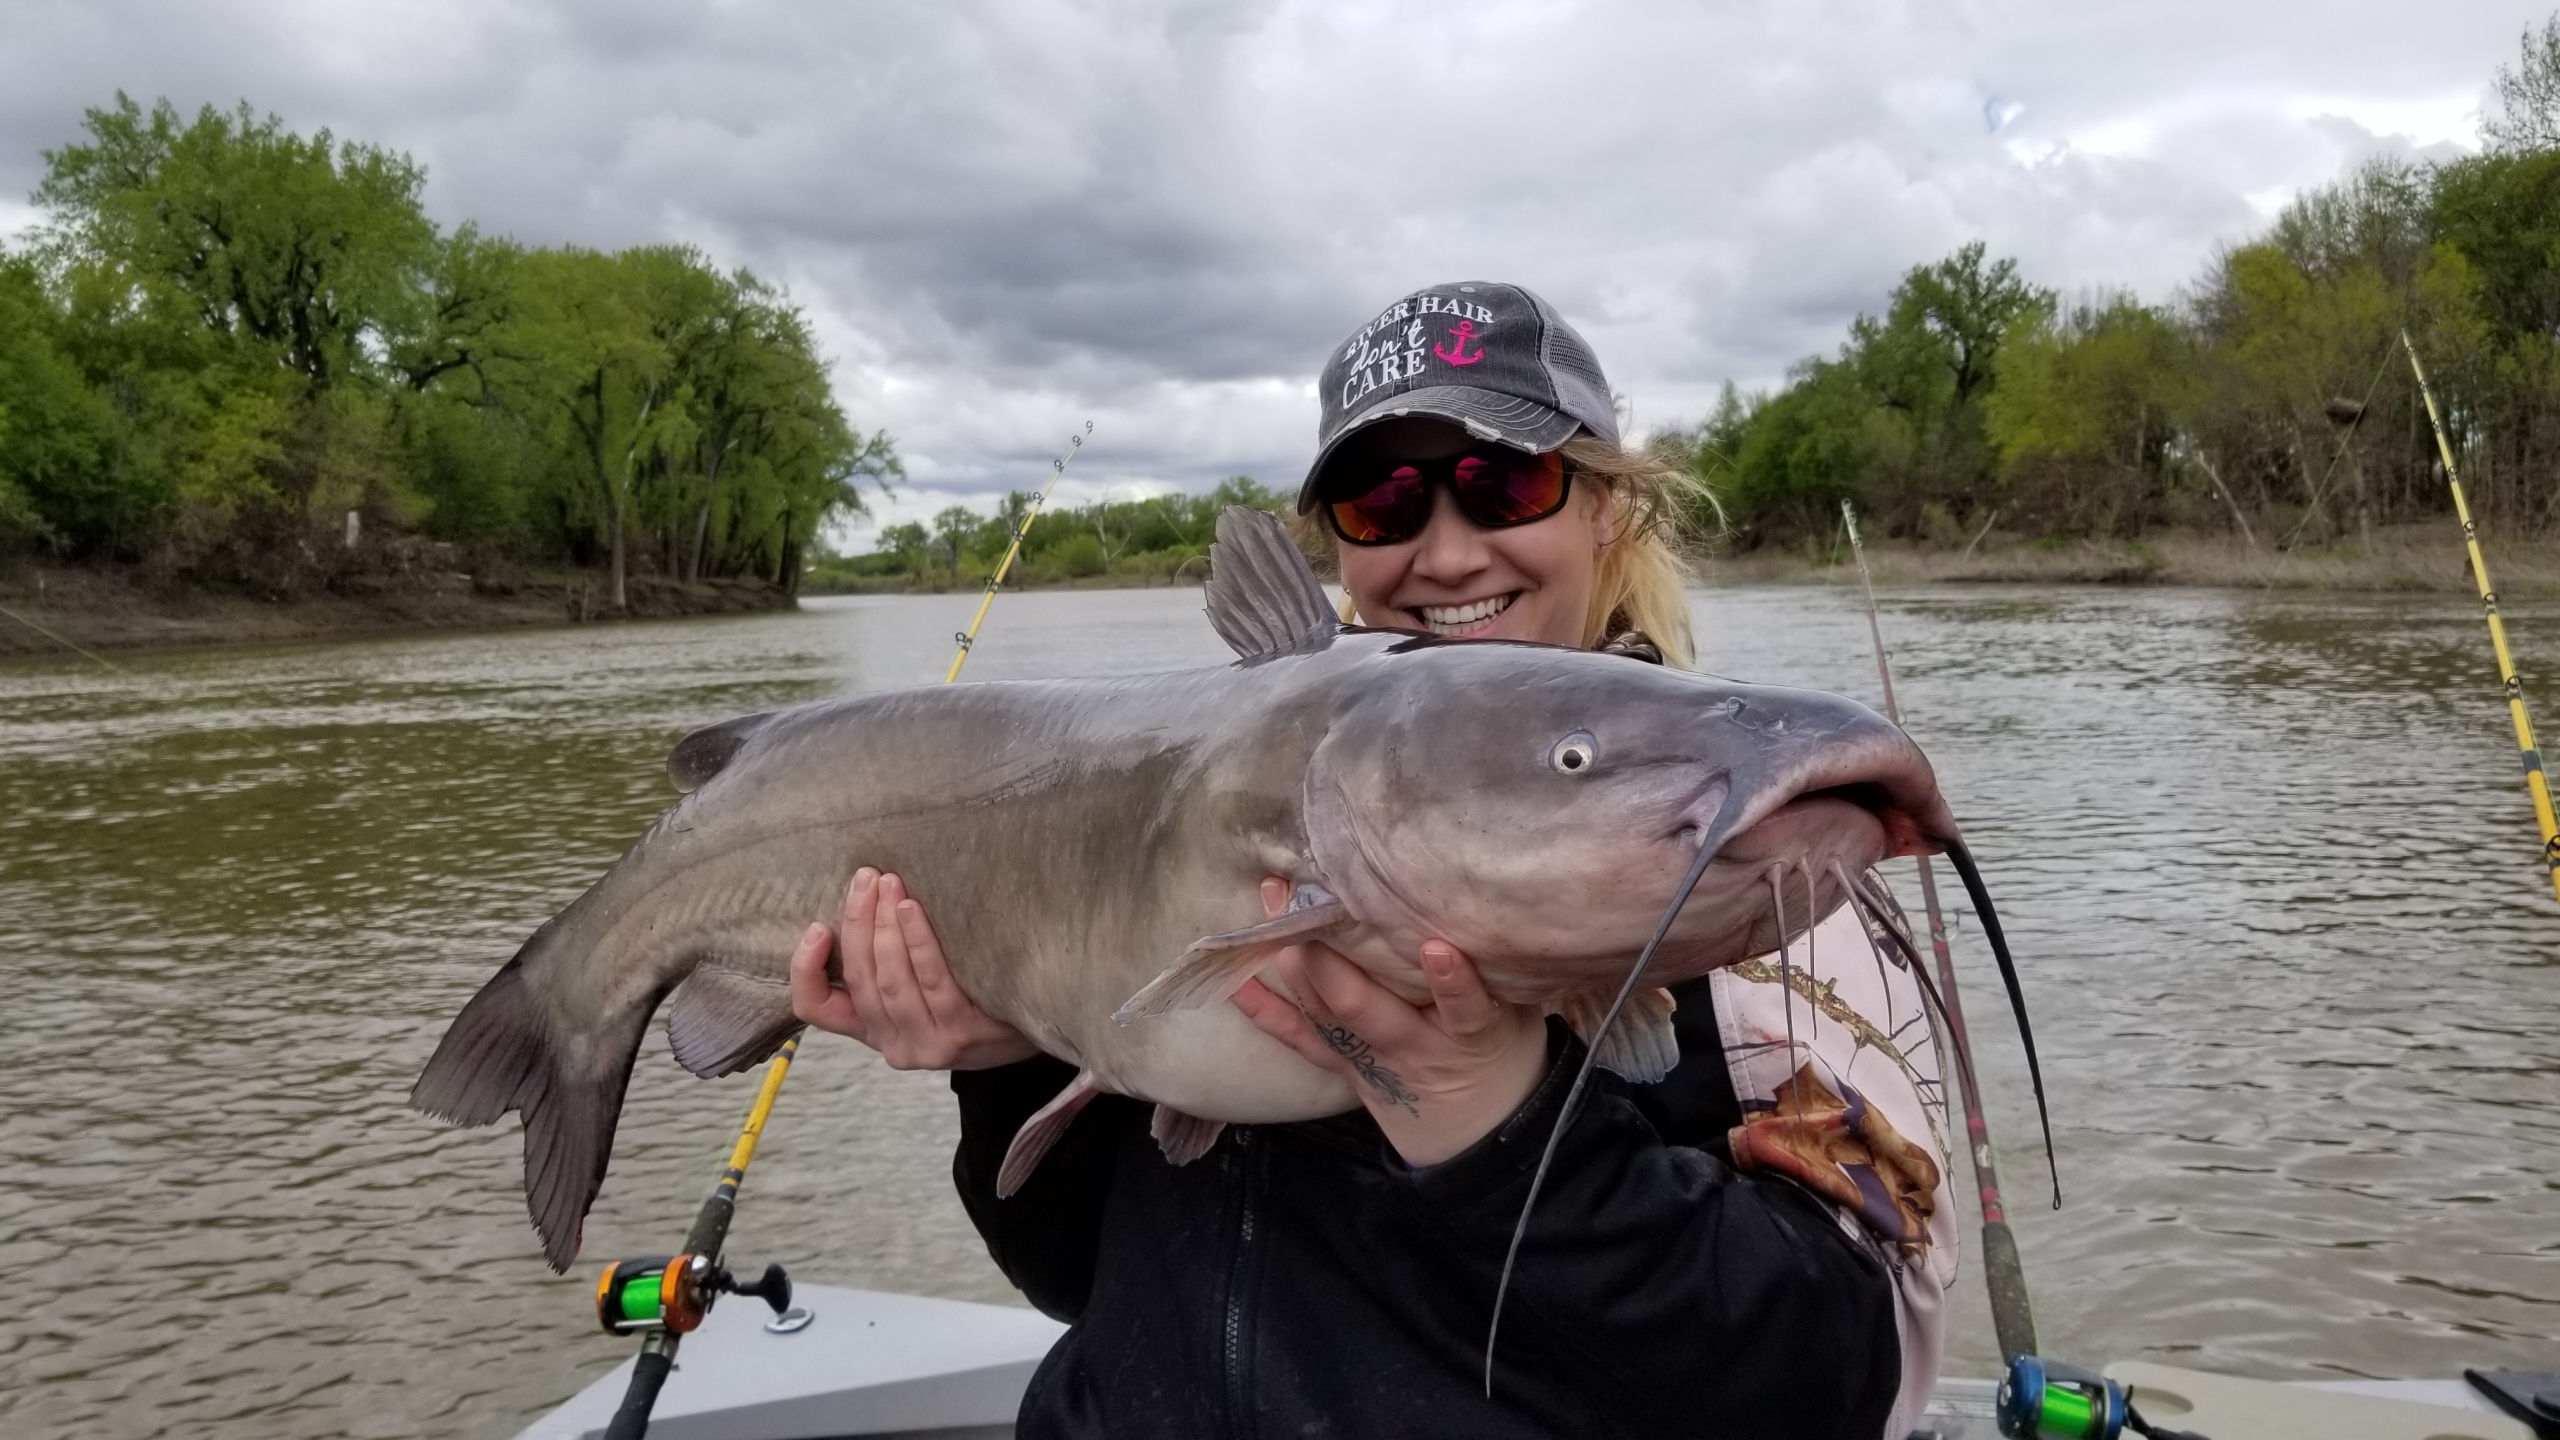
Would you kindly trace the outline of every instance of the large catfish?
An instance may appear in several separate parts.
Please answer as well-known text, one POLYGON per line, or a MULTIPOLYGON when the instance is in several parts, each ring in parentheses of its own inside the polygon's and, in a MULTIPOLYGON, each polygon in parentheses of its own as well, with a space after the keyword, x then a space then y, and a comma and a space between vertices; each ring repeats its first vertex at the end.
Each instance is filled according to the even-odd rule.
MULTIPOLYGON (((1586 1018, 1607 1007, 1702 847, 1715 855, 1641 981, 1660 987, 1779 948, 1846 899, 1838 882, 1891 855, 1933 851, 1956 835, 1925 759, 1900 730, 1863 706, 1829 693, 1745 685, 1601 653, 1343 627, 1287 534, 1268 515, 1235 509, 1222 519, 1207 600, 1211 622, 1243 657, 1229 666, 1135 678, 967 684, 842 698, 729 721, 684 738, 668 763, 682 796, 594 886, 530 938, 463 1009, 414 1087, 414 1105, 467 1125, 523 1114, 527 1200, 551 1263, 565 1269, 604 1174, 629 1073, 647 1020, 672 993, 668 1030, 677 1060, 706 1077, 752 1066, 794 1032, 785 965, 804 926, 832 912, 857 864, 899 872, 939 929, 956 980, 974 1001, 1083 1073, 1019 1138, 1005 1170, 1009 1189, 1097 1090, 1157 1102, 1157 1137, 1177 1160, 1208 1149, 1222 1123, 1279 1123, 1337 1114, 1358 1104, 1348 1084, 1268 1037, 1225 1000, 1284 944, 1319 937, 1404 995, 1427 994, 1415 957, 1426 937, 1444 937, 1473 959, 1494 995, 1586 1018), (1264 920, 1257 883, 1268 874, 1295 882, 1290 909, 1264 920), (1781 918, 1767 877, 1776 866, 1794 874, 1781 918)), ((1676 1058, 1665 998, 1629 1007, 1602 1055, 1620 1070, 1656 1075, 1676 1058)))

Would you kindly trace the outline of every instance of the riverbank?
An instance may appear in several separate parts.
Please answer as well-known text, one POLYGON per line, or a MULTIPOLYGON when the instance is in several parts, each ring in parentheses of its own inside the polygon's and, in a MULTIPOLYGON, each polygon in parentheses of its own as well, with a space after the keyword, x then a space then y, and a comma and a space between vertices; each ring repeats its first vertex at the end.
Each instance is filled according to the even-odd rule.
MULTIPOLYGON (((2011 583, 2151 585, 2387 592, 2472 592, 2476 588, 2459 535, 2448 525, 2376 530, 2370 542, 2284 552, 2232 536, 2165 535, 2135 540, 2002 542, 1999 538, 1959 549, 1884 542, 1868 546, 1868 561, 1878 585, 2011 583)), ((1699 568, 1709 583, 1822 583, 1855 578, 1854 559, 1843 539, 1834 550, 1760 550, 1710 557, 1699 568)), ((2483 545, 2489 570, 2500 591, 2510 594, 2560 594, 2560 540, 2483 545)))
MULTIPOLYGON (((795 602, 769 583, 738 578, 682 583, 647 575, 630 578, 628 615, 608 611, 603 574, 584 571, 476 575, 445 571, 356 578, 306 596, 282 600, 150 577, 133 569, 22 567, 1 580, 0 659, 63 652, 63 640, 92 651, 127 651, 214 645, 283 643, 441 630, 484 630, 790 609, 795 602)), ((2475 588, 2461 543, 2447 526, 2377 530, 2371 543, 2278 553, 2233 537, 2170 535, 2125 541, 2003 541, 1999 536, 1963 549, 1881 541, 1868 549, 1878 584, 2104 584, 2468 594, 2475 588)), ((1826 584, 1856 577, 1845 542, 1832 550, 1766 550, 1708 556, 1696 568, 1707 585, 1769 583, 1826 584)), ((2492 575, 2503 594, 2560 595, 2560 540, 2485 547, 2492 575)), ((1102 575, 1009 588, 1037 590, 1192 588, 1204 577, 1188 573, 1175 577, 1102 575)), ((811 585, 808 593, 946 593, 978 586, 918 587, 899 580, 811 585)))
POLYGON ((628 614, 609 609, 609 586, 601 572, 487 573, 438 572, 353 577, 330 589, 291 598, 261 598, 237 591, 154 578, 136 569, 20 567, 0 583, 0 659, 64 653, 69 644, 102 652, 341 639, 438 630, 486 630, 792 609, 795 600, 765 581, 723 578, 689 584, 650 576, 630 577, 628 614))

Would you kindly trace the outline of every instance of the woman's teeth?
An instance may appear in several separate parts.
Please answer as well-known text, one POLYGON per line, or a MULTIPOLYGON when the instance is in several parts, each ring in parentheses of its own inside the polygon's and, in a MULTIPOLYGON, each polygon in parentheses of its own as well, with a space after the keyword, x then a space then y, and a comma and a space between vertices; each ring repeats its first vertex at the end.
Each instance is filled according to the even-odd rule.
POLYGON ((1506 610, 1516 597, 1516 592, 1461 605, 1416 607, 1416 612, 1432 632, 1447 635, 1460 635, 1479 628, 1506 610))

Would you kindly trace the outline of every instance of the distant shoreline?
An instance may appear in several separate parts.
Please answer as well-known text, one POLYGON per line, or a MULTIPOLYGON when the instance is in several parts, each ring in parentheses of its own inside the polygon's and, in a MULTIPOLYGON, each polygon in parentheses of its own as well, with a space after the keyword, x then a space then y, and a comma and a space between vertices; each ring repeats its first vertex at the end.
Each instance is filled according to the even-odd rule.
MULTIPOLYGON (((2271 542, 2248 543, 2235 536, 2162 535, 2131 540, 1993 543, 1977 547, 1932 546, 1890 542, 1868 546, 1868 562, 1879 585, 1974 584, 2086 584, 2373 592, 2477 593, 2463 545, 2450 526, 2429 525, 2375 531, 2371 542, 2281 552, 2271 542)), ((1704 583, 1821 583, 1856 577, 1854 557, 1844 542, 1833 549, 1791 548, 1712 557, 1696 567, 1704 583)), ((2501 594, 2560 595, 2560 542, 2539 541, 2513 545, 2484 544, 2485 559, 2501 594)))
MULTIPOLYGON (((89 651, 122 653, 768 612, 796 608, 796 599, 766 582, 728 578, 686 584, 650 576, 631 577, 629 614, 607 611, 601 572, 561 571, 506 578, 437 573, 377 581, 357 590, 272 599, 186 582, 156 582, 129 568, 22 567, 1 581, 0 662, 71 653, 35 625, 89 651)), ((2298 551, 2286 558, 2227 536, 2165 536, 2139 540, 1991 544, 1965 549, 1887 542, 1869 547, 1869 562, 1879 585, 1996 584, 2163 585, 2298 591, 2472 593, 2474 587, 2460 541, 2438 526, 2377 533, 2373 545, 2298 551)), ((1794 548, 1711 556, 1695 565, 1701 585, 1837 583, 1856 574, 1844 544, 1836 552, 1794 548)), ((2502 593, 2517 596, 2560 595, 2560 542, 2486 547, 2492 575, 2502 593)), ((1197 588, 1198 580, 1104 575, 1005 588, 1009 591, 1197 588)), ((939 588, 885 583, 871 586, 810 588, 807 595, 976 593, 976 582, 939 588)))
POLYGON ((110 654, 450 632, 468 632, 793 609, 794 598, 763 581, 722 578, 688 584, 646 576, 630 578, 628 614, 606 608, 607 582, 601 572, 566 571, 504 576, 437 572, 360 579, 349 587, 284 598, 261 598, 242 591, 180 581, 157 580, 131 568, 21 566, 0 581, 0 662, 73 654, 68 645, 110 654))

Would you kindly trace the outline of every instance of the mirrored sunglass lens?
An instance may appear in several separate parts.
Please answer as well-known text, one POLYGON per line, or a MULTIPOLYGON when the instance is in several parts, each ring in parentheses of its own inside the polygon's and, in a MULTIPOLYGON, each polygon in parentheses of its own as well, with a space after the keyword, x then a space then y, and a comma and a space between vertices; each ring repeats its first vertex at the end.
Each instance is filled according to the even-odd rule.
POLYGON ((1459 460, 1452 484, 1472 518, 1489 525, 1515 524, 1542 517, 1562 505, 1567 482, 1561 453, 1551 451, 1540 455, 1483 457, 1471 455, 1459 460))
POLYGON ((1390 543, 1417 534, 1428 517, 1429 498, 1426 478, 1412 465, 1397 466, 1388 476, 1358 495, 1332 502, 1329 509, 1342 536, 1357 543, 1390 543))

